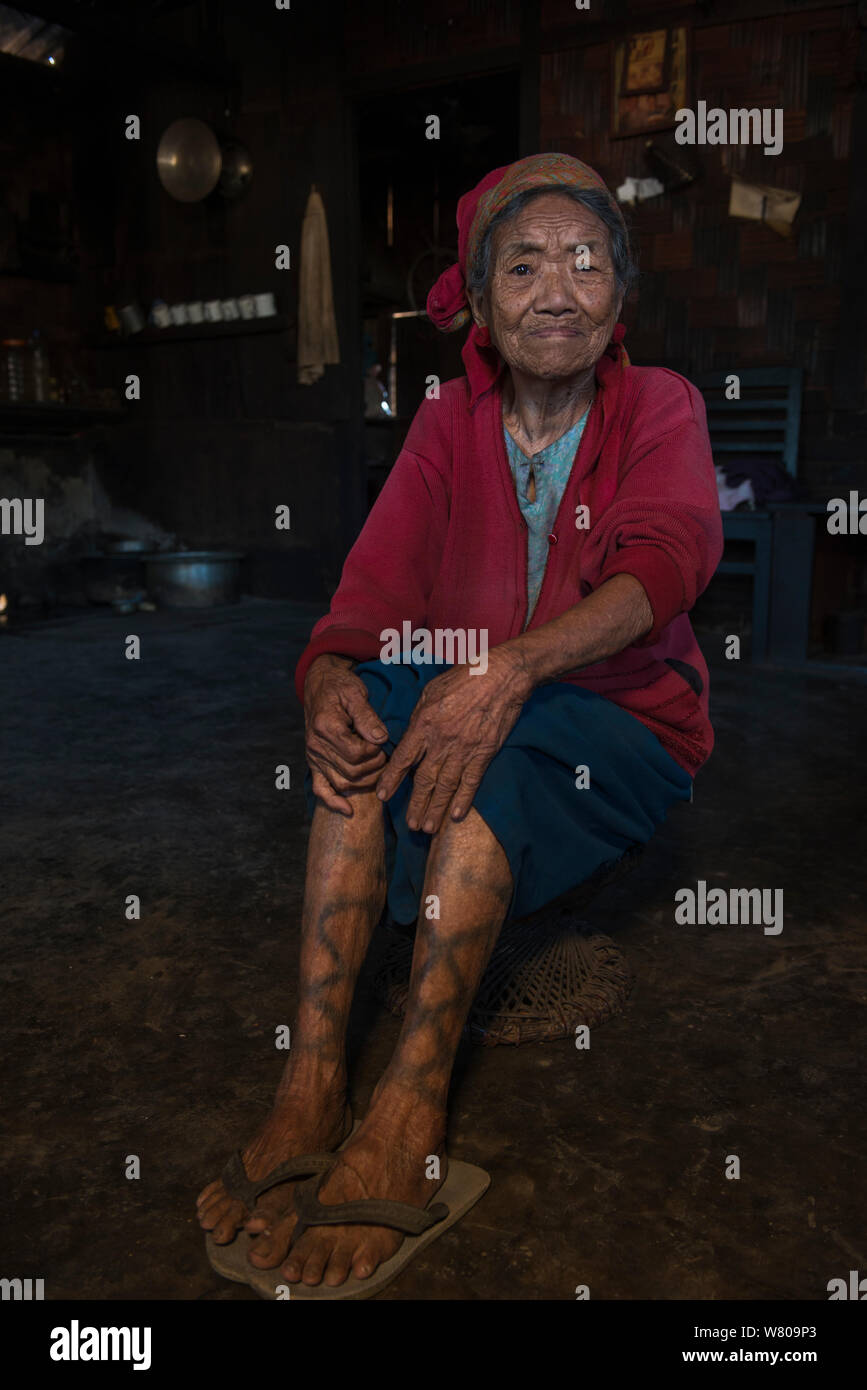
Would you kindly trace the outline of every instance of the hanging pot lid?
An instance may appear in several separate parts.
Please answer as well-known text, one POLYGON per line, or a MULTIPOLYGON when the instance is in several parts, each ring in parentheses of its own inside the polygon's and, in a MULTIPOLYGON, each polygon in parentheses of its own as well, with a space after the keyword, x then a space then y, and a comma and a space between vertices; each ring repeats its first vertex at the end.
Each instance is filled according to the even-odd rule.
POLYGON ((217 186, 222 171, 222 155, 219 142, 213 130, 201 119, 190 117, 174 121, 165 130, 158 146, 156 159, 158 176, 166 191, 178 201, 190 203, 202 200, 217 186))

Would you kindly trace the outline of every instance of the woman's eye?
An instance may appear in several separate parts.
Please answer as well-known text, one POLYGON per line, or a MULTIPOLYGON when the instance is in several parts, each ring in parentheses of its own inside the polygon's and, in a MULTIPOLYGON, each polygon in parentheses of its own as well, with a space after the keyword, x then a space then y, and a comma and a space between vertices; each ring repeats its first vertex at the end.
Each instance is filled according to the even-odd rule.
POLYGON ((512 268, 510 273, 514 274, 523 271, 529 271, 530 267, 525 263, 521 263, 512 268))

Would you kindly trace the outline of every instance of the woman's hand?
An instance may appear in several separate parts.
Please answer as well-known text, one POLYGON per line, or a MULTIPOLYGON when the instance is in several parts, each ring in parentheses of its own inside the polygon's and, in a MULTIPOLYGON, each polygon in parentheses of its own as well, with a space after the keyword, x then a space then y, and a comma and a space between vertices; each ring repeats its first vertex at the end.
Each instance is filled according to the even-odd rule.
POLYGON ((370 705, 365 684, 350 670, 352 659, 328 654, 317 657, 310 665, 304 682, 304 702, 306 754, 311 771, 313 793, 329 808, 349 817, 353 815, 351 802, 344 793, 373 789, 387 756, 380 746, 387 738, 387 731, 370 705))
POLYGON ((525 663, 516 648, 504 643, 489 653, 487 669, 483 674, 471 674, 472 666, 456 666, 434 678, 422 691, 405 733, 378 780, 377 795, 384 801, 392 796, 410 769, 414 767, 413 790, 406 816, 408 828, 435 834, 449 808, 453 821, 465 817, 489 763, 504 744, 534 686, 525 663))

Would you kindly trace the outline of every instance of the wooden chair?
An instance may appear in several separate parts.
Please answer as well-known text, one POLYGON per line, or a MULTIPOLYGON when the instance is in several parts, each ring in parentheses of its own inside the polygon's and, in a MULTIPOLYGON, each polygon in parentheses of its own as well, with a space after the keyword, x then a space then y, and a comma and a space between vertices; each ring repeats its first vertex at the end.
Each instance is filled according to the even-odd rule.
MULTIPOLYGON (((778 454, 788 474, 796 477, 801 413, 802 377, 801 368, 755 368, 735 372, 716 371, 698 376, 696 383, 705 395, 710 436, 715 462, 720 463, 725 454, 778 454), (725 396, 726 380, 734 374, 740 381, 740 399, 728 400, 725 396)), ((750 575, 753 581, 753 624, 751 658, 754 663, 767 660, 771 595, 774 518, 772 510, 722 513, 725 540, 748 540, 754 545, 751 560, 721 560, 716 573, 750 575)))

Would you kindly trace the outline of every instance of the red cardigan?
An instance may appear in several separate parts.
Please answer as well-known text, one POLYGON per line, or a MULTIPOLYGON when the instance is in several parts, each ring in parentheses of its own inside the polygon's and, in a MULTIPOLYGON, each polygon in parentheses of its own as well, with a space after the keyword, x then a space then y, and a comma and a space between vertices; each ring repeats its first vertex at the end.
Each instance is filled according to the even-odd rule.
MULTIPOLYGON (((561 678, 605 696, 646 724, 681 766, 693 775, 712 752, 713 734, 708 713, 708 671, 686 615, 714 573, 722 553, 722 526, 703 398, 690 382, 667 369, 621 366, 616 348, 610 347, 597 366, 598 389, 557 515, 543 583, 529 626, 532 630, 556 618, 618 572, 632 573, 644 586, 655 618, 651 633, 614 656, 561 678), (682 672, 666 663, 669 658, 694 668, 702 690, 698 695, 682 672), (575 528, 577 505, 589 507, 589 528, 575 528)), ((527 604, 527 528, 519 508, 502 434, 502 375, 471 409, 466 377, 443 383, 438 400, 425 400, 416 413, 403 448, 346 561, 329 613, 317 623, 295 670, 295 686, 301 700, 307 668, 317 655, 330 651, 363 660, 380 656, 382 630, 410 621, 415 629, 487 628, 489 649, 521 633, 527 604)))

